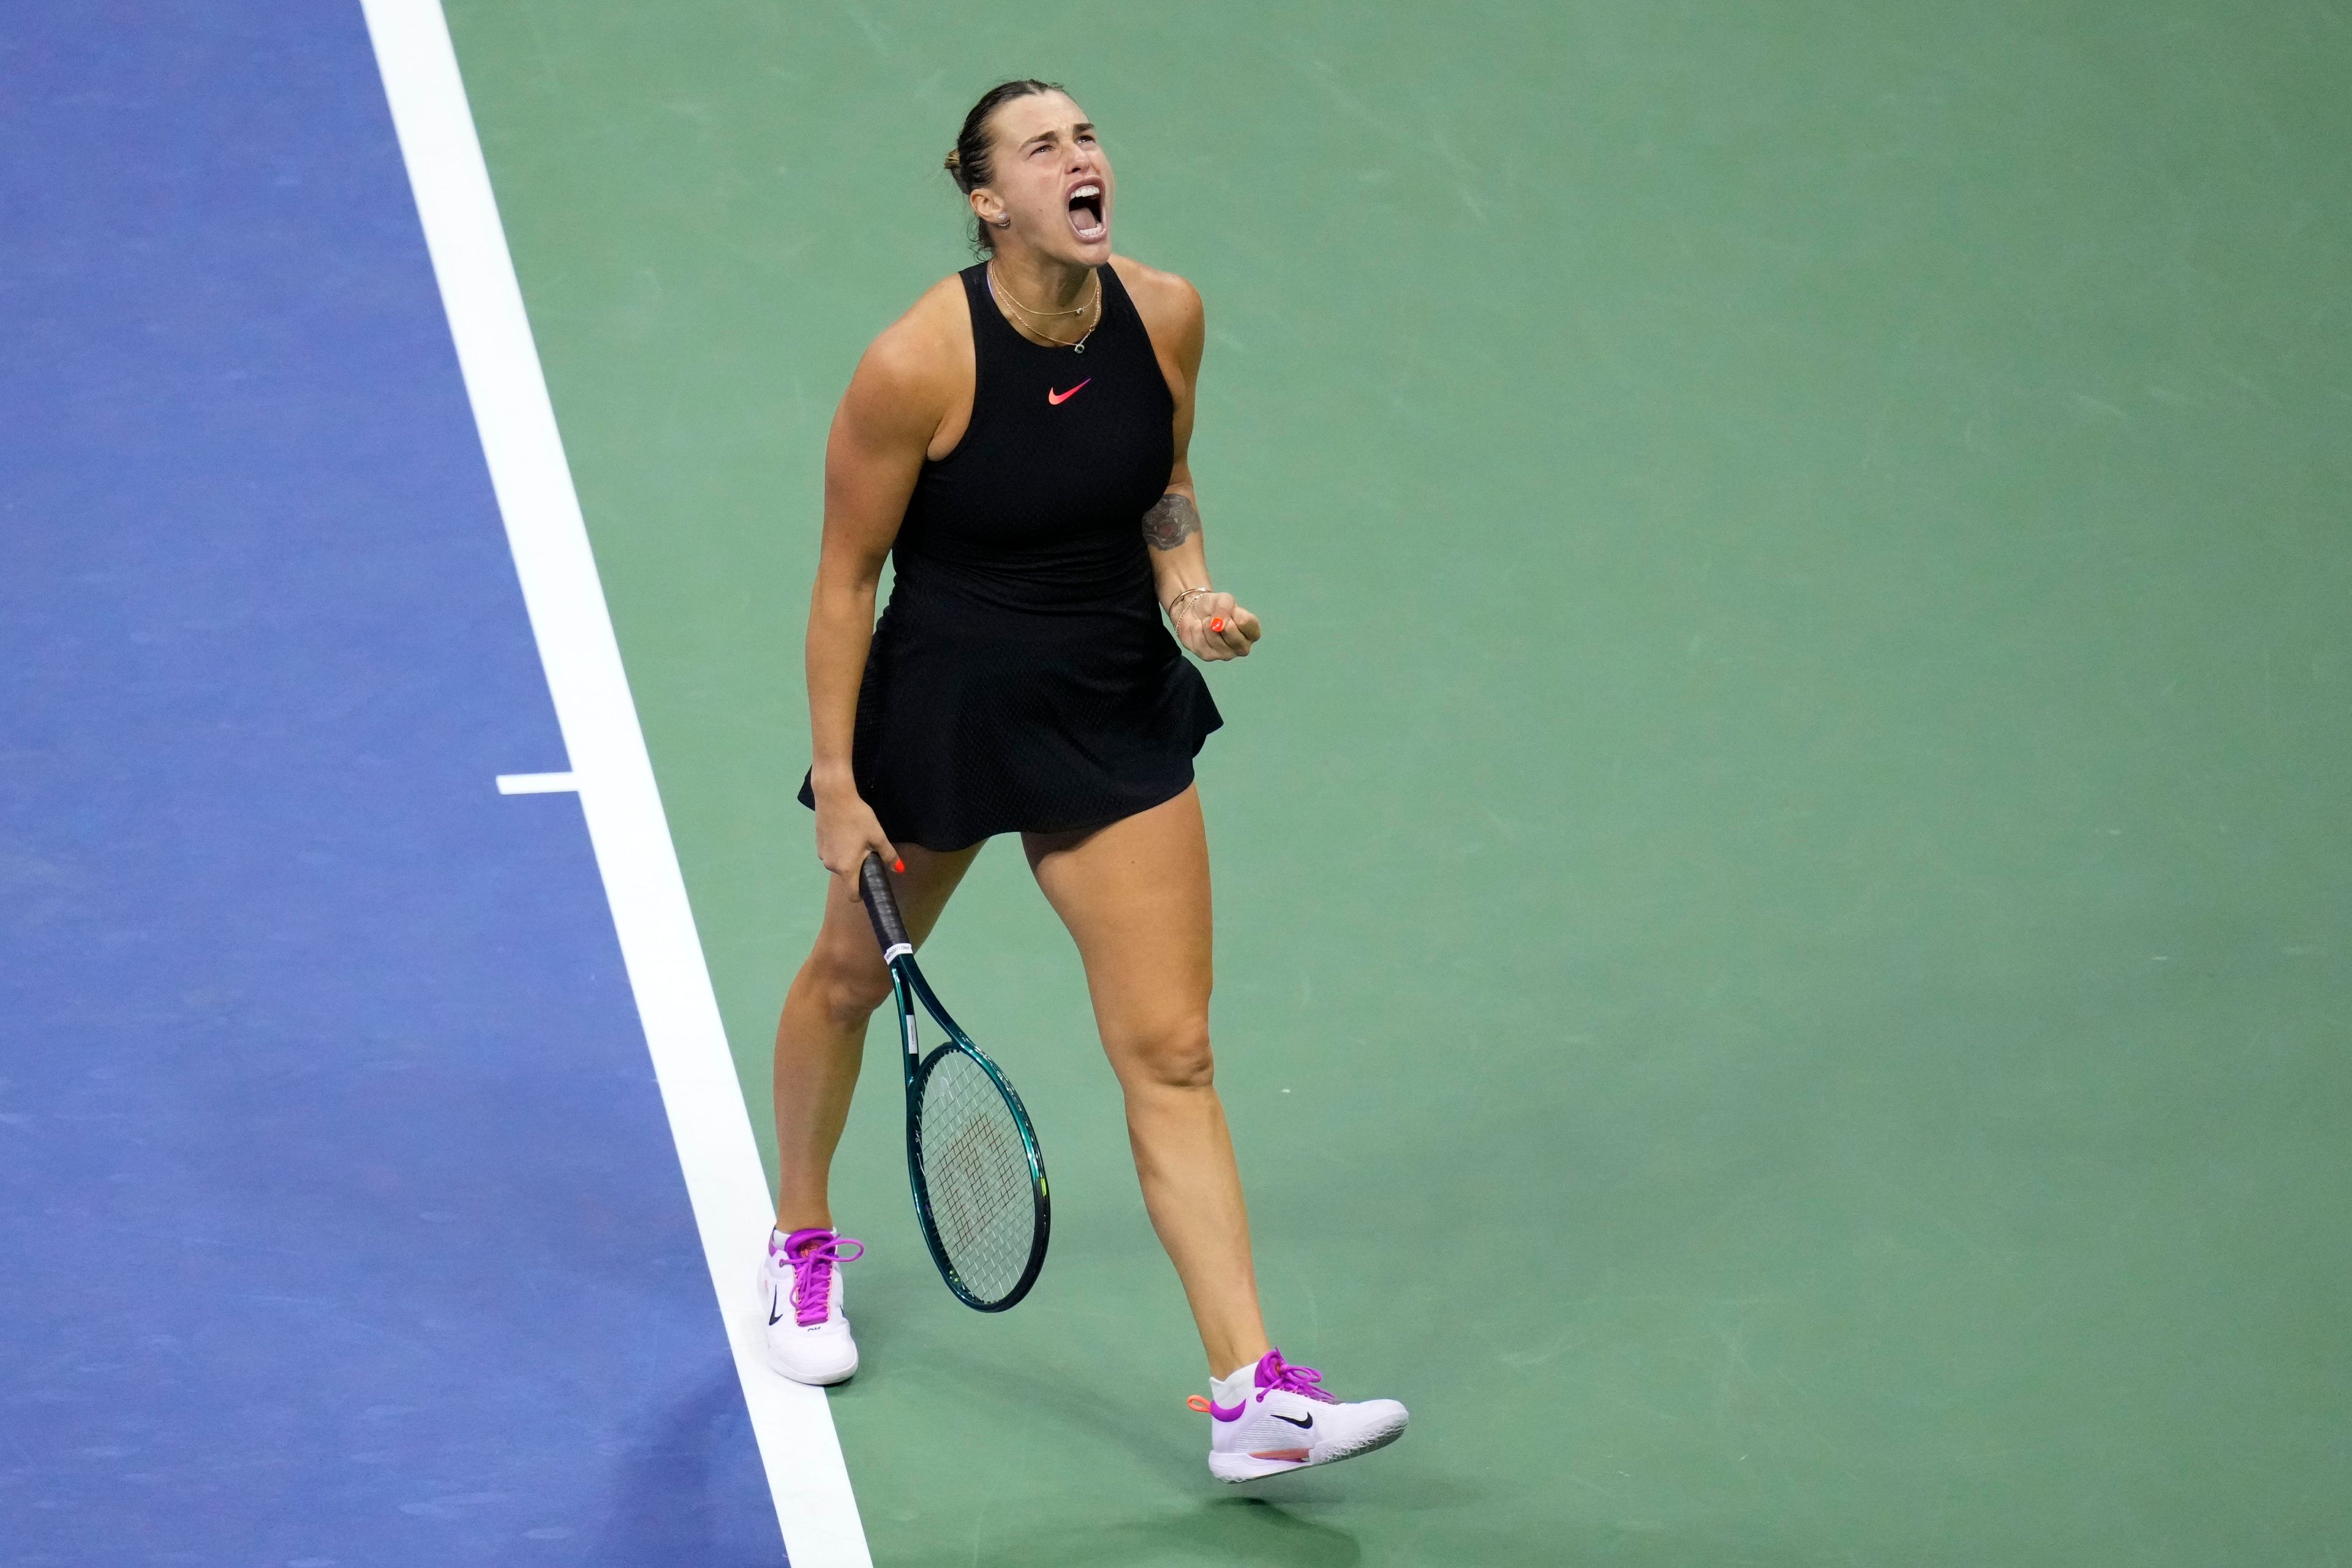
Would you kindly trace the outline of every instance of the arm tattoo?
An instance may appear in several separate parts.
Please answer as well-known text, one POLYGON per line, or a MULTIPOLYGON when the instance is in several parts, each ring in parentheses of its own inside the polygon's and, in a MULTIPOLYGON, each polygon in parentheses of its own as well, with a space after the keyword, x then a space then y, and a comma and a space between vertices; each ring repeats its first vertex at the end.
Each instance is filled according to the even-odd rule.
POLYGON ((1200 531, 1200 519, 1196 509, 1189 498, 1180 492, 1169 491, 1144 514, 1141 526, 1144 537, 1154 549, 1164 552, 1175 549, 1200 531))

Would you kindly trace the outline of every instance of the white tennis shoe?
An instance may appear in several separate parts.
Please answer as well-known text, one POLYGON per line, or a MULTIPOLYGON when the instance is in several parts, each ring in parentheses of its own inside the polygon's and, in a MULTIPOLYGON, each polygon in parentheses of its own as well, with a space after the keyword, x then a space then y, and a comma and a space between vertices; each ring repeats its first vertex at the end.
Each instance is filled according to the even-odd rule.
POLYGON ((1389 1398, 1345 1404, 1320 1388, 1318 1371, 1285 1363, 1278 1351, 1270 1351, 1259 1363, 1213 1383, 1210 1398, 1191 1397, 1189 1407, 1213 1416, 1208 1468, 1221 1481, 1240 1482, 1351 1458, 1384 1447, 1402 1434, 1410 1416, 1405 1405, 1389 1398))
POLYGON ((765 1353, 773 1371, 804 1384, 829 1385, 847 1381, 858 1368, 858 1352, 843 1309, 844 1295, 840 1267, 862 1255, 862 1243, 827 1229, 817 1228, 773 1233, 760 1269, 760 1296, 765 1318, 765 1353))

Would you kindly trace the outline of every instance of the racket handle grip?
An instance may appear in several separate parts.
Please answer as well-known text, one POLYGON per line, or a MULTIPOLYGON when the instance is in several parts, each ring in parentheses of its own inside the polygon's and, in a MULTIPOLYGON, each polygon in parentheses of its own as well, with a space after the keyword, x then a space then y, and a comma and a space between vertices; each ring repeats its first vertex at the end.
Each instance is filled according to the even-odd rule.
POLYGON ((869 852, 860 869, 864 901, 887 962, 894 949, 912 947, 883 863, 877 854, 869 852))

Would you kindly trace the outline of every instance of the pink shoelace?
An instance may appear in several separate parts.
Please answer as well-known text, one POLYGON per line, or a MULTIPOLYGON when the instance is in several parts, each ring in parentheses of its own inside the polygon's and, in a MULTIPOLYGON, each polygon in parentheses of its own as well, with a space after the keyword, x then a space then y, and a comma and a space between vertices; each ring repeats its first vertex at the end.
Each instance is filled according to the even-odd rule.
MULTIPOLYGON (((1317 1369, 1285 1363, 1277 1350, 1270 1350, 1255 1367, 1255 1399, 1262 1403, 1267 1392, 1288 1392, 1320 1403, 1340 1404, 1336 1397, 1318 1386, 1322 1376, 1317 1369)), ((1218 1420, 1228 1422, 1239 1419, 1248 1406, 1249 1399, 1230 1407, 1216 1405, 1210 1400, 1195 1394, 1186 1399, 1188 1407, 1199 1413, 1213 1414, 1218 1420)))
POLYGON ((786 1237, 780 1253, 793 1269, 794 1278, 795 1322, 802 1327, 814 1327, 825 1321, 830 1305, 835 1265, 853 1261, 862 1255, 862 1242, 824 1228, 797 1230, 786 1237))
POLYGON ((1265 1393, 1278 1390, 1294 1394, 1322 1403, 1339 1404, 1335 1396, 1320 1388, 1321 1375, 1318 1369, 1287 1363, 1277 1350, 1270 1350, 1256 1366, 1255 1379, 1261 1401, 1265 1393))

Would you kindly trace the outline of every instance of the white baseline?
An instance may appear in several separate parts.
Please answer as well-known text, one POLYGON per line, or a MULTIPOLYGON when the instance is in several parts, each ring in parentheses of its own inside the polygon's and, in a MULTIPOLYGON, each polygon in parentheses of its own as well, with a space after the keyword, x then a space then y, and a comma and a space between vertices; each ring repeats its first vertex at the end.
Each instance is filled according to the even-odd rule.
POLYGON ((708 973, 439 0, 362 0, 464 378, 666 1108, 708 1263, 793 1568, 871 1568, 871 1560, 824 1393, 780 1378, 767 1368, 749 1305, 751 1262, 772 1221, 763 1174, 708 973))

